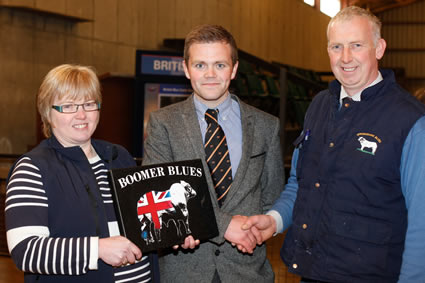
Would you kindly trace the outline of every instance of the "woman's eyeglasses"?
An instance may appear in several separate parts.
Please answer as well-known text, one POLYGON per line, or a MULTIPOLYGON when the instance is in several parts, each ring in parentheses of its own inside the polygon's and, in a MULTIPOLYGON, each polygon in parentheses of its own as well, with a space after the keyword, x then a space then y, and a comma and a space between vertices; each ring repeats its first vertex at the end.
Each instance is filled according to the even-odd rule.
POLYGON ((98 102, 85 102, 87 103, 79 104, 64 104, 59 106, 55 105, 51 105, 53 106, 51 107, 61 113, 76 113, 78 110, 80 106, 87 112, 96 111, 100 109, 101 108, 101 104, 98 102))

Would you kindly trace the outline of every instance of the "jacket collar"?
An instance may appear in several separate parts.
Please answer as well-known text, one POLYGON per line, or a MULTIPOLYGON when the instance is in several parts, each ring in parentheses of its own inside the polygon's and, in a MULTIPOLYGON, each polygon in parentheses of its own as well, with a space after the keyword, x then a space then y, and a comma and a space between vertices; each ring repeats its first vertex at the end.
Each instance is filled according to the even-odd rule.
MULTIPOLYGON (((388 88, 386 87, 396 82, 394 72, 389 69, 379 69, 380 73, 382 74, 383 80, 378 83, 363 90, 361 94, 361 101, 366 101, 375 97, 383 95, 385 93, 381 90, 388 88)), ((332 95, 336 101, 339 101, 341 86, 340 82, 337 80, 333 80, 329 85, 329 89, 332 95)))
MULTIPOLYGON (((53 134, 51 137, 41 143, 47 145, 55 150, 61 154, 72 160, 79 161, 88 160, 80 146, 64 147, 57 139, 53 134)), ((91 139, 91 143, 97 153, 101 159, 109 162, 117 158, 117 151, 115 147, 109 143, 101 140, 91 139)))

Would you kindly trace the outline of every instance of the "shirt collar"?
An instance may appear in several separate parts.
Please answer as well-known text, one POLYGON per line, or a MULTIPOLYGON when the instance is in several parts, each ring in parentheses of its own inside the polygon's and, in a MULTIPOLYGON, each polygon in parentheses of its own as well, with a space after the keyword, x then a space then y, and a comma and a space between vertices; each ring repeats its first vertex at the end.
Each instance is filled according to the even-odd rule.
MULTIPOLYGON (((232 103, 231 93, 228 93, 227 97, 221 104, 214 108, 214 109, 218 109, 219 115, 219 117, 225 119, 230 112, 232 103)), ((198 118, 202 120, 204 120, 205 113, 208 108, 209 110, 209 107, 204 104, 195 96, 194 97, 194 103, 198 118)))
MULTIPOLYGON (((377 84, 384 79, 381 73, 382 72, 378 72, 378 75, 376 79, 369 85, 365 88, 367 88, 377 84)), ((342 104, 342 101, 344 98, 349 96, 344 87, 341 84, 340 99, 340 104, 342 104)), ((363 90, 357 93, 356 93, 352 96, 351 97, 353 101, 361 101, 361 94, 363 90)))

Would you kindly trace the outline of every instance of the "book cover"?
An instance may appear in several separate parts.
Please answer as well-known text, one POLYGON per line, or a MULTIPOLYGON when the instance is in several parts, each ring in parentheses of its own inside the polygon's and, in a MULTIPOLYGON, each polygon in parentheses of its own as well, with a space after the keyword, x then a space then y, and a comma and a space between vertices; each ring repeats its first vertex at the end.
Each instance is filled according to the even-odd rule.
POLYGON ((188 235, 192 235, 195 239, 206 240, 219 234, 201 159, 192 160, 120 169, 109 170, 110 183, 112 188, 116 212, 121 234, 129 239, 134 243, 144 252, 170 247, 177 244, 181 244, 188 235))

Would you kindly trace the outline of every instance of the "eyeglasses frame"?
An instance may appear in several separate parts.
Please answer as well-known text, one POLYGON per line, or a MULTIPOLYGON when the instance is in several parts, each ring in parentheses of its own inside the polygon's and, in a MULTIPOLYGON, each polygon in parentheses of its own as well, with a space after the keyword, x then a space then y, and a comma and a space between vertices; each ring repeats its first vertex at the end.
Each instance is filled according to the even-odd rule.
MULTIPOLYGON (((97 105, 97 109, 91 110, 86 110, 84 106, 87 102, 85 103, 80 104, 72 103, 72 104, 77 106, 77 108, 75 112, 63 112, 63 111, 62 107, 65 105, 59 105, 61 106, 56 105, 52 105, 52 108, 59 112, 60 113, 68 114, 72 114, 78 112, 80 106, 82 107, 85 112, 89 112, 98 111, 101 109, 101 103, 99 102, 95 102, 97 105)), ((68 105, 70 104, 65 104, 68 105)))

